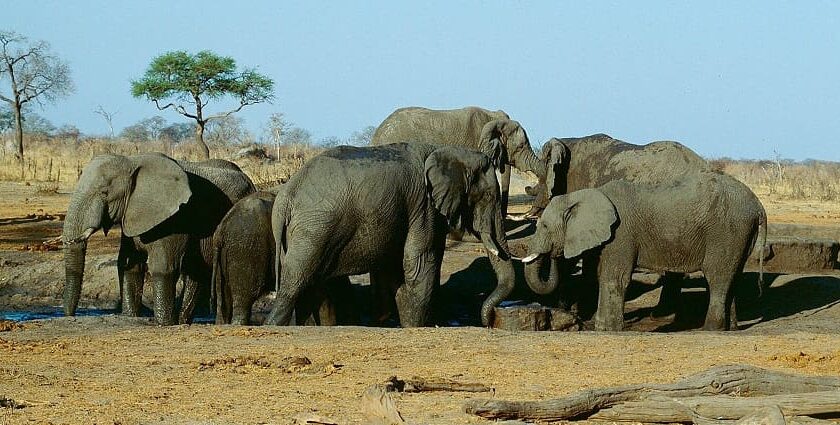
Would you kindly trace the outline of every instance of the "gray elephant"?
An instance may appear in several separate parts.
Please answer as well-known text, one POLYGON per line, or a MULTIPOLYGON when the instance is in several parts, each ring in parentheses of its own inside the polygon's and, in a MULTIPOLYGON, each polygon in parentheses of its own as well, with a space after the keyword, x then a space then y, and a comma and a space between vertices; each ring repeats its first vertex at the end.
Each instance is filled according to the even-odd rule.
POLYGON ((546 170, 545 176, 536 187, 526 189, 529 194, 536 196, 532 209, 523 215, 515 218, 521 219, 537 217, 548 203, 551 197, 587 188, 595 188, 614 180, 625 180, 638 183, 649 183, 653 184, 669 181, 688 173, 711 170, 708 162, 687 147, 677 142, 669 141, 660 141, 642 145, 631 144, 611 137, 605 134, 597 134, 579 138, 552 138, 543 145, 541 154, 546 170))
POLYGON ((523 171, 531 171, 540 178, 544 178, 545 166, 536 156, 531 147, 525 130, 518 122, 513 120, 503 111, 490 111, 476 107, 468 107, 451 110, 435 110, 419 107, 407 107, 398 109, 389 115, 377 128, 372 138, 372 146, 400 142, 416 142, 438 144, 457 145, 481 152, 491 157, 501 173, 501 193, 503 217, 506 216, 509 190, 511 166, 523 171))
POLYGON ((593 257, 597 262, 597 275, 599 291, 595 323, 596 330, 621 330, 623 326, 624 298, 633 270, 637 266, 655 271, 684 273, 702 271, 708 282, 710 297, 704 330, 726 330, 737 324, 731 289, 732 282, 740 276, 760 230, 762 234, 762 250, 766 239, 767 220, 764 208, 753 192, 742 183, 727 175, 710 172, 702 172, 685 176, 673 182, 654 185, 635 184, 624 181, 613 181, 595 189, 586 189, 553 198, 537 223, 537 230, 528 243, 528 256, 524 258, 526 280, 533 291, 543 294, 553 291, 560 282, 554 261, 551 262, 548 280, 543 279, 544 261, 548 258, 574 258, 583 254, 593 257))
POLYGON ((483 154, 459 147, 412 143, 397 143, 364 148, 341 146, 326 151, 308 161, 282 188, 273 207, 272 226, 276 243, 276 267, 278 279, 278 295, 267 323, 288 325, 296 301, 303 290, 332 278, 369 273, 374 292, 388 295, 395 304, 402 327, 421 326, 427 322, 432 294, 439 285, 446 233, 451 228, 468 230, 481 240, 488 253, 498 281, 497 287, 485 302, 481 312, 483 320, 489 321, 492 308, 511 292, 514 277, 502 221, 497 179, 491 160, 483 154))
POLYGON ((66 315, 74 315, 79 301, 88 238, 100 228, 106 233, 118 223, 122 231, 117 264, 123 314, 139 316, 145 275, 149 274, 154 286, 154 314, 158 325, 176 324, 175 299, 176 282, 180 275, 184 280, 180 321, 185 323, 191 321, 200 290, 210 292, 211 236, 224 215, 237 200, 255 191, 251 181, 236 165, 226 161, 214 160, 203 164, 174 160, 162 154, 151 153, 131 156, 103 155, 95 157, 83 170, 68 208, 63 231, 65 271, 64 310, 66 315))
MULTIPOLYGON (((256 192, 238 201, 222 219, 213 236, 213 296, 216 306, 216 324, 250 325, 253 304, 260 297, 274 289, 275 282, 273 261, 275 253, 275 243, 271 228, 271 212, 279 186, 265 191, 256 192)), ((352 287, 346 276, 342 281, 329 283, 323 288, 314 288, 306 292, 296 304, 296 323, 309 323, 321 325, 354 324, 351 309, 352 287)))

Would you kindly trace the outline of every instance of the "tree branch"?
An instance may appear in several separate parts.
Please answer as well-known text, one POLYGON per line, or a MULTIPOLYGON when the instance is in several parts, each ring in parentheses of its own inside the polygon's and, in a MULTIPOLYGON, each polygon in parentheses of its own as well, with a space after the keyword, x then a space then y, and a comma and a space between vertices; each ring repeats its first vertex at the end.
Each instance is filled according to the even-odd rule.
POLYGON ((173 102, 163 106, 162 107, 157 99, 152 99, 156 106, 159 110, 163 110, 167 109, 171 107, 177 112, 189 118, 198 120, 198 117, 187 112, 186 112, 185 108, 181 105, 175 105, 173 102))

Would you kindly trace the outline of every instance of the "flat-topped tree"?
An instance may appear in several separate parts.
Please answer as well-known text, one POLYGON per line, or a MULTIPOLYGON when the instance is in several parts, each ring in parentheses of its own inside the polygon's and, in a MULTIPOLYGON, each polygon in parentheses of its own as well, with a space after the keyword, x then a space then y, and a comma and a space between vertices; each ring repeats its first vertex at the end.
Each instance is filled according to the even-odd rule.
POLYGON ((270 101, 273 97, 273 80, 249 68, 237 72, 235 60, 229 57, 223 57, 209 51, 202 51, 192 55, 184 51, 176 51, 166 53, 154 59, 141 79, 131 82, 131 92, 134 97, 143 97, 154 102, 159 110, 171 108, 180 114, 196 121, 196 141, 201 148, 205 158, 209 158, 209 149, 204 140, 204 131, 208 122, 239 112, 244 106, 270 101), (204 110, 211 100, 216 100, 226 96, 230 96, 238 99, 239 105, 227 111, 208 115, 204 110))

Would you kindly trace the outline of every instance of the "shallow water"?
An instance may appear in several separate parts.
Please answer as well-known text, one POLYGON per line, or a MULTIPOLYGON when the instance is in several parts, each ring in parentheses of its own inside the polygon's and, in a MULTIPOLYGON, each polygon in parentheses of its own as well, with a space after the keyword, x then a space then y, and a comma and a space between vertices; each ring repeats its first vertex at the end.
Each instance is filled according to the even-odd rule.
MULTIPOLYGON (((62 307, 46 307, 32 310, 12 310, 0 311, 0 320, 8 320, 18 322, 56 318, 57 317, 63 317, 64 313, 62 307)), ((115 315, 120 314, 119 310, 113 309, 79 308, 76 312, 76 316, 94 316, 115 315)), ((193 323, 214 323, 214 317, 198 317, 193 320, 193 323)))

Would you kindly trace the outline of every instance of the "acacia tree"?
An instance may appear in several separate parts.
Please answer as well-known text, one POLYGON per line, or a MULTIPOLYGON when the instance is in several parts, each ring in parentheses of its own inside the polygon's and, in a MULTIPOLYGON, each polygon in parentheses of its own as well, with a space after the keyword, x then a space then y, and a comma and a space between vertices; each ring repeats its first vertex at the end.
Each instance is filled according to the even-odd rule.
POLYGON ((44 41, 30 42, 27 38, 12 31, 0 31, 0 80, 8 79, 10 90, 8 94, 0 93, 0 99, 8 103, 13 113, 16 145, 17 149, 15 155, 18 160, 22 161, 24 156, 23 139, 23 108, 33 100, 41 106, 73 92, 73 86, 68 65, 51 53, 49 44, 44 41))
POLYGON ((205 158, 209 158, 209 149, 204 140, 204 133, 207 123, 213 120, 228 116, 239 111, 245 106, 269 101, 273 98, 273 81, 267 77, 258 73, 254 69, 246 68, 240 72, 236 70, 236 64, 233 58, 219 56, 209 51, 202 51, 192 55, 184 51, 173 51, 154 58, 142 78, 131 82, 131 92, 134 97, 143 97, 154 102, 159 111, 171 108, 180 114, 196 121, 196 141, 202 151, 205 158), (226 96, 235 97, 240 104, 229 111, 207 114, 205 108, 211 100, 217 100, 226 96))

